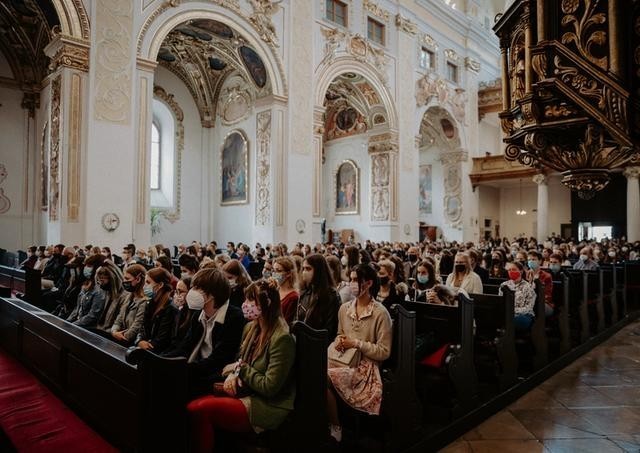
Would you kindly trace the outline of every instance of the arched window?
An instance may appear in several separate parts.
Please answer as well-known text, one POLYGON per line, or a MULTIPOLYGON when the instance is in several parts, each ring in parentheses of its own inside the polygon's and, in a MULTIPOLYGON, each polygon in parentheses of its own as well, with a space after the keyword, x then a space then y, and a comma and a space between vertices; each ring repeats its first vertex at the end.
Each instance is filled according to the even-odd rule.
POLYGON ((159 125, 155 121, 152 123, 151 146, 151 157, 150 180, 150 188, 153 190, 160 190, 161 178, 160 172, 161 170, 161 138, 159 125))
POLYGON ((151 135, 150 172, 151 207, 170 209, 176 207, 176 120, 172 111, 164 102, 154 98, 153 103, 153 117, 151 135))

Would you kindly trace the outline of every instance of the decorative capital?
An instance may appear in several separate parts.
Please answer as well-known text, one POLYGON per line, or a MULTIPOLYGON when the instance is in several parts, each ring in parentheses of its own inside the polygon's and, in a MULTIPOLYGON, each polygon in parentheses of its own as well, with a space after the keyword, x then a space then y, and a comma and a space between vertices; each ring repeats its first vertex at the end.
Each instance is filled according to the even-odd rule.
POLYGON ((547 175, 546 175, 542 173, 534 175, 532 179, 534 183, 535 183, 538 185, 546 185, 548 181, 548 179, 547 175))
POLYGON ((434 50, 437 50, 437 43, 434 38, 430 35, 426 33, 422 35, 420 40, 420 44, 430 48, 434 50))
POLYGON ((57 34, 44 50, 46 55, 51 58, 50 68, 52 72, 56 70, 60 67, 65 67, 82 71, 87 73, 89 69, 89 44, 85 41, 61 34, 57 34))
POLYGON ((416 35, 418 30, 417 25, 401 15, 397 13, 395 22, 397 27, 402 31, 410 35, 416 35))
POLYGON ((623 172, 623 175, 628 179, 636 178, 634 179, 636 179, 640 178, 640 167, 635 166, 637 167, 626 167, 623 172))

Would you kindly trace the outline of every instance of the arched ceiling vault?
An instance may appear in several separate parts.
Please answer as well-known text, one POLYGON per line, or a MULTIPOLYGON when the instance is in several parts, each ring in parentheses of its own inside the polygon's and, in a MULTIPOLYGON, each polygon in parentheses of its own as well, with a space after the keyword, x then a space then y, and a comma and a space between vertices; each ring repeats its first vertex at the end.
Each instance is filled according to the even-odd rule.
POLYGON ((219 99, 223 86, 228 79, 241 80, 243 88, 251 99, 262 98, 272 93, 271 86, 264 64, 256 52, 247 43, 245 39, 227 25, 211 19, 200 19, 189 21, 180 25, 171 31, 164 40, 158 55, 159 64, 168 69, 184 82, 198 107, 203 127, 213 127, 218 108, 219 99))
POLYGON ((58 17, 50 0, 7 0, 0 2, 0 50, 6 58, 11 68, 15 81, 24 92, 36 92, 40 90, 40 84, 48 73, 49 60, 43 51, 53 37, 52 30, 60 25, 58 17))

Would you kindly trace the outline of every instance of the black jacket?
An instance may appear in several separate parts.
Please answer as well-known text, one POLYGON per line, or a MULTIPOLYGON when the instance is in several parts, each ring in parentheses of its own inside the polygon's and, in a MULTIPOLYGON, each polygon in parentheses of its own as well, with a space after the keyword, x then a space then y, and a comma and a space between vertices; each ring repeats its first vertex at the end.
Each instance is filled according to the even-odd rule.
POLYGON ((483 284, 487 284, 489 281, 489 271, 482 267, 478 265, 477 264, 473 270, 480 278, 483 284))
POLYGON ((313 291, 309 288, 302 292, 298 302, 295 319, 303 321, 310 327, 314 329, 320 330, 324 329, 328 330, 328 339, 336 338, 338 325, 338 312, 340 305, 340 297, 335 288, 327 288, 327 295, 326 300, 319 300, 317 295, 312 292, 313 291))
POLYGON ((152 315, 155 308, 152 303, 148 302, 145 308, 144 320, 143 325, 136 339, 135 344, 143 340, 150 342, 154 346, 152 351, 156 354, 161 354, 169 345, 171 341, 176 314, 177 310, 170 302, 154 316, 152 315))
POLYGON ((229 304, 236 307, 241 308, 242 304, 245 299, 244 291, 245 287, 237 285, 232 288, 230 293, 229 304))
MULTIPOLYGON (((222 380, 221 375, 223 367, 236 359, 239 349, 245 320, 241 309, 230 304, 229 303, 223 324, 215 323, 211 335, 212 352, 207 358, 189 363, 189 371, 190 393, 193 397, 211 392, 213 382, 222 380)), ((194 349, 198 345, 204 334, 204 326, 196 316, 185 338, 176 348, 166 352, 164 356, 174 357, 179 356, 189 358, 194 349)))

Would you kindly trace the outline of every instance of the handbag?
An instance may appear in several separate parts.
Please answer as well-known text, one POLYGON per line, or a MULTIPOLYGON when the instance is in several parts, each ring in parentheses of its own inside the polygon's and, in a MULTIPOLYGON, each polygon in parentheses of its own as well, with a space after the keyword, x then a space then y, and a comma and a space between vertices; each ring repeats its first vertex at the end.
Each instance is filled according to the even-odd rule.
POLYGON ((355 348, 350 348, 343 351, 342 352, 337 350, 335 341, 329 345, 328 350, 328 360, 330 363, 330 367, 345 367, 354 368, 358 366, 361 358, 361 353, 359 349, 355 348))

